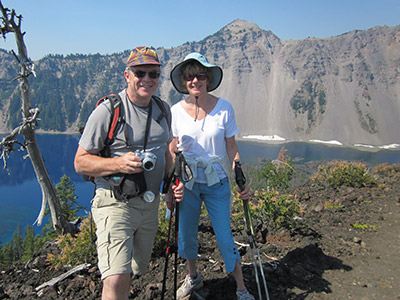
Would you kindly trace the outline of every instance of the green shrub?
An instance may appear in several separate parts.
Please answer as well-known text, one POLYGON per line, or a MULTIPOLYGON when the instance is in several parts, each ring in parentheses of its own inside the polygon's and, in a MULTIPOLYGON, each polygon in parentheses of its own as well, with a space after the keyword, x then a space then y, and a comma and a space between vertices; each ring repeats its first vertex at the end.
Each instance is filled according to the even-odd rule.
POLYGON ((237 193, 237 188, 232 189, 233 198, 231 210, 231 221, 238 227, 234 228, 238 230, 242 230, 245 228, 245 224, 240 220, 243 220, 244 216, 243 209, 243 203, 239 196, 238 191, 237 193))
POLYGON ((359 224, 358 222, 355 223, 351 225, 356 229, 367 230, 376 231, 376 226, 374 225, 363 224, 359 224))
POLYGON ((319 185, 324 186, 329 186, 335 188, 342 186, 355 187, 369 186, 375 183, 375 178, 368 171, 365 164, 357 162, 335 161, 329 163, 325 166, 319 166, 317 173, 312 176, 312 181, 319 185))
MULTIPOLYGON (((165 218, 167 209, 166 208, 166 204, 162 201, 159 208, 159 223, 153 249, 153 256, 155 257, 159 257, 165 255, 167 244, 168 232, 169 226, 169 222, 170 221, 165 218)), ((173 228, 171 228, 171 241, 173 242, 175 237, 174 234, 174 223, 172 223, 173 228)), ((175 222, 175 218, 171 221, 175 222)))
POLYGON ((295 171, 293 162, 291 156, 286 154, 286 148, 282 147, 277 159, 270 162, 264 164, 259 174, 260 178, 265 180, 266 188, 269 189, 274 189, 280 191, 286 191, 289 187, 289 183, 292 178, 295 171))
POLYGON ((94 245, 95 244, 91 245, 92 241, 92 229, 94 235, 95 229, 95 225, 91 218, 87 217, 81 223, 79 227, 80 231, 74 238, 70 234, 60 235, 56 238, 56 242, 61 251, 61 254, 48 254, 47 261, 51 264, 53 268, 57 269, 65 265, 78 265, 86 262, 87 256, 90 249, 94 250, 94 245), (92 223, 92 228, 91 225, 91 221, 92 223))
POLYGON ((257 203, 251 203, 250 207, 250 211, 252 215, 253 219, 258 219, 263 223, 269 225, 267 226, 274 229, 278 229, 282 227, 289 229, 291 229, 295 223, 295 218, 298 214, 300 210, 299 201, 298 203, 297 197, 290 194, 281 194, 275 190, 270 191, 262 190, 260 191, 256 191, 254 195, 257 199, 257 203))
POLYGON ((373 169, 374 173, 381 175, 392 176, 399 172, 400 172, 400 165, 396 164, 397 165, 391 165, 387 163, 383 163, 383 164, 376 165, 373 169))

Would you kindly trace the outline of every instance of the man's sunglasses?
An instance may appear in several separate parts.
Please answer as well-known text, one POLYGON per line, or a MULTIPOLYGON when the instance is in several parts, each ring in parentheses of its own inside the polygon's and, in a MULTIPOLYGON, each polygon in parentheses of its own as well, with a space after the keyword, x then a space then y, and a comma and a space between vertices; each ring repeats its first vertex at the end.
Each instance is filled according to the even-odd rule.
POLYGON ((137 78, 144 78, 148 73, 148 76, 152 79, 158 79, 160 76, 160 72, 156 71, 144 72, 146 71, 138 70, 132 70, 132 71, 137 78))
POLYGON ((194 75, 190 75, 188 74, 184 75, 184 79, 187 81, 193 81, 195 77, 196 78, 200 81, 206 80, 208 77, 206 73, 199 73, 194 75))

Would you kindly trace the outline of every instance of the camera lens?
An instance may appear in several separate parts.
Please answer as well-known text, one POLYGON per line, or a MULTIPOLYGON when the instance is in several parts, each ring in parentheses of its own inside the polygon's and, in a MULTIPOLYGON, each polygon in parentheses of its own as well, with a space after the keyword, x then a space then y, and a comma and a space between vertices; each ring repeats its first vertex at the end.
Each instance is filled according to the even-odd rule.
POLYGON ((152 161, 146 160, 148 161, 144 160, 146 161, 143 161, 143 168, 147 171, 151 171, 154 167, 154 165, 152 161))
POLYGON ((143 169, 147 171, 151 171, 155 168, 157 156, 150 152, 144 152, 146 153, 142 153, 142 157, 143 169))

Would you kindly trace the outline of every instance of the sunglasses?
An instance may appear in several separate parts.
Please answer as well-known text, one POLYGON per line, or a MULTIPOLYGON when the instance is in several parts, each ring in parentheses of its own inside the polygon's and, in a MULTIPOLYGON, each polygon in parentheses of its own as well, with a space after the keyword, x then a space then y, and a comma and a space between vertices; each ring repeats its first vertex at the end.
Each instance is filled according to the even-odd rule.
POLYGON ((188 74, 184 75, 184 79, 187 81, 193 81, 195 77, 196 78, 200 81, 206 80, 208 77, 206 73, 199 73, 194 75, 190 75, 188 74))
POLYGON ((144 72, 146 71, 138 70, 132 70, 132 71, 137 78, 144 78, 148 73, 148 76, 152 79, 158 79, 160 76, 160 72, 156 71, 144 72))

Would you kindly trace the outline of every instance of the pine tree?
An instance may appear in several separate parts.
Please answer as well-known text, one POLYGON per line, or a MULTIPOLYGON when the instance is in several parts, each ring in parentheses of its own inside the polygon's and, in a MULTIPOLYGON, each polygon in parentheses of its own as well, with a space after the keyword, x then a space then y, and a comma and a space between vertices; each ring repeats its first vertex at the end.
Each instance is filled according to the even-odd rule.
POLYGON ((75 193, 75 187, 73 183, 67 175, 63 175, 60 182, 56 186, 56 192, 59 199, 63 216, 66 221, 70 222, 76 219, 78 211, 84 208, 77 204, 76 198, 78 198, 75 193))
POLYGON ((23 249, 23 238, 20 224, 18 224, 16 232, 14 232, 12 241, 13 247, 13 261, 16 262, 20 261, 22 257, 23 249))
POLYGON ((0 265, 4 264, 4 260, 3 247, 2 242, 0 242, 0 265))
POLYGON ((33 255, 35 251, 35 240, 34 231, 32 227, 33 226, 27 225, 25 231, 25 235, 23 241, 23 250, 22 261, 28 261, 33 255))
MULTIPOLYGON (((70 181, 70 179, 67 175, 63 175, 60 182, 56 186, 56 193, 60 203, 61 212, 65 221, 70 222, 74 221, 77 217, 78 211, 85 208, 79 205, 78 206, 76 199, 78 198, 75 193, 75 187, 74 183, 70 181)), ((43 230, 43 236, 47 239, 52 239, 56 237, 57 233, 53 230, 47 231, 48 229, 53 227, 50 219, 49 225, 48 223, 43 230)), ((48 209, 46 209, 45 215, 48 215, 51 211, 48 209)))
POLYGON ((8 243, 1 247, 1 259, 2 259, 1 263, 9 265, 13 263, 13 246, 12 242, 8 242, 8 243))

